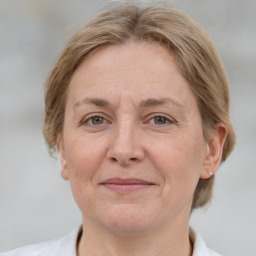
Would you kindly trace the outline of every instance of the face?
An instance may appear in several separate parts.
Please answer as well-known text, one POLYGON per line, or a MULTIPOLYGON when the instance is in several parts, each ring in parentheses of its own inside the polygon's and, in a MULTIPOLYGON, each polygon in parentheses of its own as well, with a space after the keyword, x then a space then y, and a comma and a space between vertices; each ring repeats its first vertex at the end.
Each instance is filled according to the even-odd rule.
POLYGON ((169 226, 188 222, 194 190, 200 177, 208 178, 208 166, 211 151, 203 136, 201 119, 197 103, 188 83, 182 76, 175 63, 174 58, 166 49, 159 45, 140 42, 116 46, 112 46, 99 50, 88 58, 75 72, 70 83, 67 96, 63 134, 59 137, 59 141, 63 178, 69 180, 74 197, 83 215, 84 222, 93 224, 100 228, 117 232, 134 232, 154 230, 169 226))

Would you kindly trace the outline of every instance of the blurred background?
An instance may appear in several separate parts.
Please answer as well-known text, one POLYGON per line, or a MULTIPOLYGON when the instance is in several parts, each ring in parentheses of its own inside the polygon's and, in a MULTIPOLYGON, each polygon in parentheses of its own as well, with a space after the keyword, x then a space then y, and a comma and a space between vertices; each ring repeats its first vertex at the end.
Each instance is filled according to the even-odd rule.
MULTIPOLYGON (((80 212, 74 202, 68 184, 60 176, 58 161, 51 158, 48 154, 41 131, 44 107, 44 82, 46 77, 71 34, 109 1, 49 0, 0 0, 0 7, 0 252, 24 245, 64 235, 81 222, 80 212)), ((243 256, 256 256, 256 160, 256 14, 256 0, 193 0, 167 1, 179 9, 183 10, 204 26, 219 49, 229 75, 232 101, 232 117, 237 133, 237 146, 227 162, 222 165, 217 175, 213 201, 209 207, 194 212, 191 219, 191 225, 202 234, 209 246, 224 255, 243 256)))

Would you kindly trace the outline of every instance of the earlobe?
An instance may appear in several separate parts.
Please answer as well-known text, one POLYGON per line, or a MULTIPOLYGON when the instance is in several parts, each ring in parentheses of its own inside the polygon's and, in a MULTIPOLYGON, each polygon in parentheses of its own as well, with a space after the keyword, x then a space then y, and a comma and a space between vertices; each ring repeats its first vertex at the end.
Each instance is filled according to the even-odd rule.
POLYGON ((60 135, 58 135, 57 140, 59 153, 59 157, 61 173, 62 178, 66 180, 69 180, 68 168, 67 167, 66 159, 64 146, 63 139, 60 135))
POLYGON ((221 161, 223 148, 227 134, 227 130, 224 124, 220 123, 216 125, 216 126, 212 132, 211 137, 208 143, 207 144, 206 153, 205 155, 203 169, 200 176, 201 179, 207 179, 209 178, 216 173, 219 167, 221 161))

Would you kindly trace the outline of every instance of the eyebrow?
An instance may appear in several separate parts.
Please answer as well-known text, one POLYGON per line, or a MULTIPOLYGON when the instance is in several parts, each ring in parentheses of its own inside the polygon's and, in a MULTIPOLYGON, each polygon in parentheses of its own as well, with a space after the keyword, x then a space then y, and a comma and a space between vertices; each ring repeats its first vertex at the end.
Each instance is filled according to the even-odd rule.
POLYGON ((170 104, 180 108, 184 108, 185 106, 183 104, 176 100, 171 98, 163 98, 159 99, 149 98, 151 99, 143 100, 140 104, 140 108, 150 107, 153 106, 157 106, 161 105, 170 104))
MULTIPOLYGON (((144 108, 161 105, 170 104, 176 107, 181 108, 185 108, 185 106, 183 104, 176 100, 171 98, 160 98, 162 99, 149 98, 149 99, 141 101, 139 108, 144 108)), ((80 100, 74 104, 74 109, 82 104, 92 104, 101 107, 111 107, 112 104, 108 101, 100 98, 87 98, 80 100)))
POLYGON ((87 98, 80 100, 74 104, 74 108, 75 108, 81 105, 82 104, 93 104, 100 107, 109 107, 111 104, 107 101, 103 99, 97 98, 87 98))

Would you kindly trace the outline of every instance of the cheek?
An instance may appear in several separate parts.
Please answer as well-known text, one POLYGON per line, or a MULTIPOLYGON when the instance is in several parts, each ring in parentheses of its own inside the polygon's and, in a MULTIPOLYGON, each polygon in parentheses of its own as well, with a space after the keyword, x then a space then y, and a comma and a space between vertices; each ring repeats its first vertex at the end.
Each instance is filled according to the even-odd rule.
POLYGON ((93 178, 100 166, 102 161, 105 156, 105 150, 104 143, 99 144, 96 140, 91 141, 90 139, 83 135, 72 138, 66 142, 66 153, 67 167, 69 174, 71 183, 83 184, 83 187, 87 183, 92 183, 93 178))
POLYGON ((182 193, 188 190, 192 190, 193 191, 199 179, 202 167, 203 161, 203 148, 202 139, 200 138, 186 136, 181 136, 177 133, 176 135, 168 139, 163 143, 159 143, 154 152, 155 165, 165 180, 165 186, 167 189, 176 190, 180 191, 182 193))
POLYGON ((84 211, 84 207, 90 209, 93 207, 95 199, 95 190, 96 182, 93 182, 98 170, 104 155, 102 147, 97 147, 97 143, 90 142, 85 136, 79 136, 76 138, 72 138, 70 136, 68 141, 66 141, 65 149, 68 175, 71 188, 74 198, 81 211, 84 211))

